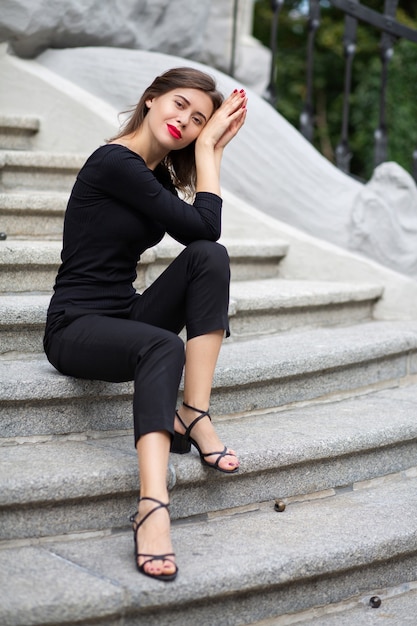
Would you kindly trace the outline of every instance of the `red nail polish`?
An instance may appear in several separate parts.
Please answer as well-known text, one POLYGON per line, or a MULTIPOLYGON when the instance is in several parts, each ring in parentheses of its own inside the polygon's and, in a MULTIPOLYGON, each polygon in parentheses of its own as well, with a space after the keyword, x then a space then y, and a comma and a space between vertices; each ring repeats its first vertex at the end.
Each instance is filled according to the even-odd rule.
POLYGON ((236 89, 234 89, 233 93, 237 93, 238 90, 236 89))

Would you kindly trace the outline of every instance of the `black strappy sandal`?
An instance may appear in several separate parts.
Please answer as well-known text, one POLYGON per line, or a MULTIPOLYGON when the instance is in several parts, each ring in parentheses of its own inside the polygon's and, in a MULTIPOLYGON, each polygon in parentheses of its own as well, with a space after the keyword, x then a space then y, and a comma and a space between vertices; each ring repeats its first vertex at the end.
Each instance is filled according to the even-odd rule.
POLYGON ((156 506, 150 511, 138 522, 136 520, 136 516, 138 515, 138 511, 130 516, 130 521, 134 524, 133 529, 134 534, 136 566, 139 572, 151 578, 167 582, 172 581, 176 578, 178 572, 178 568, 174 561, 170 557, 175 557, 175 553, 171 553, 156 555, 140 553, 138 543, 138 531, 142 524, 156 511, 164 507, 168 511, 169 504, 166 504, 154 498, 148 497, 143 497, 138 500, 138 509, 140 501, 145 500, 149 500, 155 502, 159 506, 156 506), (171 562, 175 567, 175 572, 168 574, 156 574, 148 573, 144 568, 145 565, 150 562, 155 560, 167 561, 171 562), (148 557, 140 566, 138 562, 139 557, 148 557))
POLYGON ((181 434, 175 431, 171 444, 171 452, 179 454, 183 454, 188 453, 191 449, 191 445, 192 443, 199 453, 202 464, 215 469, 224 473, 231 474, 238 472, 239 468, 238 466, 231 470, 224 469, 219 466, 219 461, 226 456, 237 456, 227 451, 226 445, 222 451, 203 453, 195 440, 189 436, 193 428, 199 421, 205 417, 208 417, 211 422, 211 417, 208 411, 202 411, 183 402, 183 405, 188 408, 201 414, 187 427, 176 410, 176 415, 182 425, 185 429, 185 433, 181 434), (218 455, 217 460, 213 463, 208 462, 205 458, 213 455, 218 455))

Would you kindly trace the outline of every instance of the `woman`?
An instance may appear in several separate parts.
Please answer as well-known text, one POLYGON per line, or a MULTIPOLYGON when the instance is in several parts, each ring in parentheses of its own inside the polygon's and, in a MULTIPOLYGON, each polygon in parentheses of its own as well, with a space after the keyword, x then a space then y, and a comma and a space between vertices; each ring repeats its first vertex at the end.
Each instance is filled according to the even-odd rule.
POLYGON ((247 99, 244 90, 236 90, 224 101, 210 76, 192 68, 175 68, 157 77, 147 89, 119 134, 92 154, 80 171, 70 197, 65 217, 62 260, 48 312, 44 343, 47 358, 63 375, 117 382, 134 380, 133 406, 135 438, 140 474, 140 495, 137 512, 132 518, 136 551, 136 565, 141 573, 163 581, 174 580, 178 571, 171 545, 166 478, 170 450, 179 453, 188 452, 192 443, 197 449, 203 464, 225 473, 236 473, 239 464, 234 452, 221 443, 212 425, 208 411, 213 375, 224 333, 229 334, 227 315, 230 277, 229 260, 225 248, 217 243, 221 229, 220 164, 224 148, 237 133, 245 121, 247 99), (186 247, 155 282, 140 295, 132 285, 136 277, 136 266, 142 252, 160 241, 166 232, 186 247), (180 411, 174 411, 185 361, 183 402, 180 411), (177 335, 185 325, 187 333, 185 360, 183 341, 177 335), (176 191, 194 196, 192 204, 180 199, 176 191))

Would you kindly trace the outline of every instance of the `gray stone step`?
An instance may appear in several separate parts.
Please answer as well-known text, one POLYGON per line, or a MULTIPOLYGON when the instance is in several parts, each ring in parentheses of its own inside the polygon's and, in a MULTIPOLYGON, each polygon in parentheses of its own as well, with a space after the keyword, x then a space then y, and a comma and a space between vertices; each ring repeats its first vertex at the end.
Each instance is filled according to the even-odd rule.
POLYGON ((51 295, 32 293, 33 294, 19 293, 11 295, 2 295, 0 299, 0 356, 9 358, 30 353, 43 353, 42 341, 45 324, 46 314, 51 295))
POLYGON ((32 545, 16 545, 0 551, 0 585, 3 597, 0 609, 0 622, 5 626, 93 623, 109 626, 122 623, 126 626, 142 623, 152 626, 199 624, 222 626, 249 624, 257 620, 304 611, 331 601, 336 602, 373 588, 397 585, 414 579, 417 565, 417 536, 415 529, 417 506, 417 476, 403 474, 397 480, 348 491, 338 491, 329 497, 290 503, 282 514, 275 512, 272 503, 255 505, 245 510, 235 510, 182 523, 174 523, 172 532, 179 570, 178 579, 169 585, 154 581, 135 572, 132 532, 125 532, 43 542, 32 545))
POLYGON ((326 281, 315 281, 266 279, 251 281, 236 281, 231 283, 231 304, 230 308, 232 336, 236 338, 252 335, 269 334, 303 328, 322 326, 347 325, 372 319, 372 309, 377 299, 383 295, 382 286, 368 284, 338 283, 326 281))
MULTIPOLYGON (((60 261, 61 241, 29 241, 8 239, 0 242, 0 293, 46 292, 51 293, 60 261)), ((245 280, 258 278, 260 274, 264 277, 277 276, 279 263, 288 250, 287 243, 274 239, 259 241, 231 239, 223 241, 227 246, 231 260, 231 268, 233 280, 245 280)), ((167 236, 161 243, 144 253, 138 266, 135 286, 139 291, 151 283, 183 248, 167 236)))
POLYGON ((59 153, 10 150, 2 150, 0 154, 0 192, 30 190, 43 191, 47 190, 62 191, 70 191, 75 181, 76 175, 84 163, 88 155, 83 155, 76 153, 59 153))
MULTIPOLYGON (((308 330, 255 339, 224 343, 214 377, 211 403, 212 415, 237 414, 254 410, 262 410, 310 400, 331 398, 338 394, 353 394, 362 389, 395 386, 400 381, 409 381, 417 372, 417 322, 371 322, 349 327, 308 330)), ((111 383, 78 379, 62 376, 43 358, 22 360, 0 360, 0 439, 24 436, 56 435, 96 431, 118 431, 131 427, 131 403, 132 383, 111 383)))
POLYGON ((39 131, 40 125, 40 121, 38 117, 32 116, 20 116, 0 114, 0 150, 29 150, 31 147, 31 141, 34 135, 39 131))
POLYGON ((57 241, 14 241, 9 239, 0 242, 0 292, 15 292, 19 293, 44 291, 51 294, 52 288, 60 260, 61 243, 57 241))
MULTIPOLYGON (((250 335, 270 334, 298 327, 311 327, 353 323, 371 319, 373 303, 382 293, 382 289, 376 285, 322 282, 294 281, 275 279, 253 281, 236 281, 231 284, 230 321, 232 337, 236 339, 250 335)), ((47 308, 50 300, 49 294, 28 294, 3 295, 0 301, 0 355, 39 353, 43 351, 42 340, 47 308)))
MULTIPOLYGON (((9 238, 51 238, 62 239, 63 217, 69 195, 68 191, 36 190, 8 191, 0 194, 0 220, 3 230, 8 233, 9 238)), ((238 240, 248 248, 254 248, 255 243, 271 241, 272 235, 270 227, 257 217, 247 213, 243 208, 227 195, 223 202, 222 227, 223 239, 228 240, 238 240)), ((282 249, 286 252, 288 244, 280 240, 275 232, 273 238, 276 244, 280 243, 282 249)), ((259 263, 259 249, 257 254, 251 253, 252 263, 259 263)), ((246 253, 243 249, 243 258, 246 253)))
MULTIPOLYGON (((247 414, 228 419, 215 418, 218 431, 225 442, 238 451, 242 466, 238 475, 228 476, 202 466, 196 452, 186 455, 171 455, 169 479, 172 519, 179 519, 212 513, 217 509, 226 509, 274 499, 290 500, 295 497, 342 487, 407 470, 415 464, 417 457, 417 389, 415 385, 384 390, 337 402, 259 414, 247 414)), ((0 448, 0 541, 124 527, 127 523, 126 511, 135 505, 139 482, 133 433, 105 437, 73 435, 65 439, 18 439, 0 448)))
POLYGON ((417 598, 417 580, 410 582, 406 582, 394 587, 375 588, 349 599, 336 604, 313 608, 291 616, 287 615, 254 622, 250 626, 288 626, 292 624, 303 626, 375 626, 383 624, 389 626, 413 626, 416 622, 417 598))
MULTIPOLYGON (((263 279, 278 276, 280 262, 287 254, 289 246, 287 242, 280 239, 275 236, 258 238, 254 236, 251 238, 239 236, 231 236, 226 228, 226 233, 220 240, 227 248, 230 258, 232 281, 263 279)), ((158 245, 151 249, 147 250, 141 258, 141 263, 146 262, 149 266, 146 270, 146 274, 142 282, 138 273, 138 280, 136 284, 138 289, 149 285, 184 248, 167 235, 158 245)))
MULTIPOLYGON (((10 238, 39 238, 54 237, 58 240, 62 240, 63 219, 69 196, 68 192, 62 191, 32 191, 8 192, 0 193, 0 220, 3 230, 7 232, 10 238)), ((223 207, 222 226, 223 238, 228 241, 237 240, 250 249, 254 248, 254 242, 271 241, 271 232, 264 224, 257 222, 253 217, 242 214, 238 207, 232 206, 225 200, 223 207)), ((289 245, 282 241, 278 241, 279 237, 274 237, 275 242, 280 244, 285 253, 289 245)), ((259 256, 259 250, 257 255, 251 254, 255 263, 259 256)), ((243 258, 246 252, 242 248, 243 258)))
POLYGON ((68 193, 56 191, 57 192, 15 193, 0 193, 0 222, 2 230, 7 233, 8 238, 40 238, 44 239, 51 238, 62 239, 63 219, 68 197, 68 193))

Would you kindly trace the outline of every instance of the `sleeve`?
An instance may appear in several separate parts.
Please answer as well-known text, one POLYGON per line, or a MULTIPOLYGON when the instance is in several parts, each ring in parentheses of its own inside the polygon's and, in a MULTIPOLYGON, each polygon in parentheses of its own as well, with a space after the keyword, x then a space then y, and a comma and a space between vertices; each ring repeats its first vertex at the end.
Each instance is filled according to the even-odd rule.
POLYGON ((95 175, 96 179, 95 184, 101 188, 104 192, 143 214, 147 218, 157 222, 176 240, 185 245, 200 238, 215 241, 221 236, 221 219, 222 199, 214 193, 202 192, 197 193, 193 204, 189 204, 167 189, 158 181, 154 174, 146 165, 142 158, 128 149, 120 149, 115 145, 116 149, 105 152, 96 169, 95 175))

